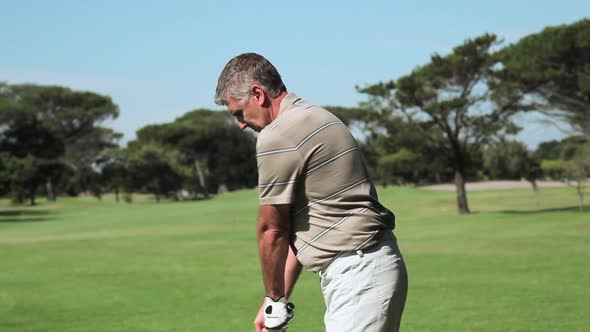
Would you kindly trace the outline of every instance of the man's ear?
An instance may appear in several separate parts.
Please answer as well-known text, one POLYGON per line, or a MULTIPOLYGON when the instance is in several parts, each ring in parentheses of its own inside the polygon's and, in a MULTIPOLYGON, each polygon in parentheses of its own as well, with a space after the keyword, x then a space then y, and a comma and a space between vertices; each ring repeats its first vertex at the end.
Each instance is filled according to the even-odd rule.
POLYGON ((253 84, 250 89, 250 93, 251 95, 259 106, 263 106, 268 100, 267 96, 265 92, 261 86, 256 84, 253 84))

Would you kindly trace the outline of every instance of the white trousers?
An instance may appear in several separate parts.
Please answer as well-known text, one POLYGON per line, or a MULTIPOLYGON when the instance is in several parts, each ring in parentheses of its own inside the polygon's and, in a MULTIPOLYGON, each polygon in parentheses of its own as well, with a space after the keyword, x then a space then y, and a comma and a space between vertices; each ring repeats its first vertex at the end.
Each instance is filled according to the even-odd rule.
POLYGON ((371 248, 357 252, 351 252, 341 255, 319 273, 321 280, 321 287, 326 305, 325 322, 326 332, 398 332, 406 299, 408 284, 407 270, 395 237, 390 231, 386 231, 379 242, 371 248))

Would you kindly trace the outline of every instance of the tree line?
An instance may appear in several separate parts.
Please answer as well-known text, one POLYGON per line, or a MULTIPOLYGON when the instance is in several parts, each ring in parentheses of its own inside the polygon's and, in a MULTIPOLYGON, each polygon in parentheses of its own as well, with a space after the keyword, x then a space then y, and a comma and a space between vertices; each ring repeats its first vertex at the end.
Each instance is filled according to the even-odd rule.
MULTIPOLYGON (((590 20, 585 19, 572 24, 546 28, 505 47, 495 34, 486 34, 466 41, 445 55, 434 54, 429 61, 402 77, 357 88, 359 92, 367 96, 367 101, 354 108, 327 106, 357 135, 373 177, 383 184, 455 182, 458 212, 470 213, 465 181, 488 179, 527 179, 537 191, 536 180, 549 178, 566 181, 576 187, 582 200, 590 171, 590 20), (514 120, 517 114, 538 112, 571 126, 573 135, 563 140, 542 143, 535 151, 528 151, 525 145, 513 139, 521 129, 514 120)), ((206 198, 221 191, 252 187, 256 186, 255 134, 241 132, 227 112, 202 109, 193 110, 169 123, 148 125, 138 130, 136 138, 124 147, 117 145, 122 135, 105 126, 107 122, 117 118, 120 110, 110 97, 90 92, 74 91, 64 87, 0 83, 0 195, 12 197, 14 203, 35 202, 35 197, 41 194, 54 201, 58 194, 77 195, 84 192, 100 197, 106 192, 114 192, 116 199, 132 200, 131 193, 149 192, 158 200, 164 197, 178 200, 206 198)))
POLYGON ((79 92, 63 87, 31 85, 15 85, 1 84, 0 90, 0 196, 11 196, 15 203, 22 204, 26 199, 32 206, 38 193, 42 193, 50 200, 55 200, 58 193, 75 196, 85 192, 100 198, 106 191, 115 193, 116 200, 123 199, 130 201, 133 192, 150 192, 159 201, 162 196, 176 199, 205 198, 223 188, 230 190, 254 186, 256 182, 255 139, 254 135, 243 135, 231 116, 225 112, 199 109, 189 112, 170 123, 145 126, 137 131, 137 138, 129 142, 126 147, 119 147, 118 142, 122 135, 103 125, 106 121, 115 119, 118 115, 118 108, 109 97, 90 92, 79 92))
MULTIPOLYGON (((540 112, 569 123, 580 137, 573 139, 583 146, 576 149, 575 155, 560 164, 553 176, 576 182, 581 190, 588 179, 590 169, 587 145, 590 129, 590 20, 585 19, 573 24, 546 28, 541 32, 527 36, 516 43, 502 48, 496 34, 486 34, 464 42, 447 55, 434 54, 429 62, 415 69, 409 74, 394 80, 357 88, 369 97, 364 106, 378 113, 372 129, 371 140, 384 172, 399 167, 399 163, 420 158, 425 165, 437 165, 436 169, 427 172, 437 178, 451 175, 456 186, 458 213, 470 213, 465 185, 466 180, 476 177, 483 161, 487 160, 491 176, 498 175, 494 167, 494 150, 504 149, 504 153, 516 148, 514 143, 511 148, 504 143, 521 130, 515 123, 515 115, 530 112, 540 112), (481 158, 487 152, 488 158, 481 158)), ((533 180, 538 176, 537 163, 541 166, 542 161, 522 157, 523 177, 533 180)), ((504 156, 504 163, 517 162, 517 155, 504 156)), ((411 167, 411 172, 419 172, 421 168, 411 167)))

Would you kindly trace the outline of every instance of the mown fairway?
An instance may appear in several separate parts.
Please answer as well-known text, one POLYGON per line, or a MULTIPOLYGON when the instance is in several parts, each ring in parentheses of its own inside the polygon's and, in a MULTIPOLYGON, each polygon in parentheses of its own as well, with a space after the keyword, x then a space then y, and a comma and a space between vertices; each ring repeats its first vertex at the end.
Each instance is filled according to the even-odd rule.
MULTIPOLYGON (((0 331, 252 331, 252 321, 263 297, 255 240, 256 191, 243 191, 224 195, 208 201, 157 204, 151 201, 115 204, 109 196, 102 203, 90 198, 65 199, 31 208, 10 207, 7 201, 0 202, 0 331)), ((454 193, 390 187, 380 190, 382 201, 396 212, 398 219, 396 232, 410 272, 410 290, 402 327, 403 331, 588 331, 590 324, 590 212, 578 212, 576 196, 571 188, 545 189, 539 206, 531 190, 503 190, 468 193, 473 215, 458 217, 454 205, 454 193)), ((291 300, 297 305, 295 321, 289 331, 323 331, 323 304, 316 275, 304 272, 291 300)))

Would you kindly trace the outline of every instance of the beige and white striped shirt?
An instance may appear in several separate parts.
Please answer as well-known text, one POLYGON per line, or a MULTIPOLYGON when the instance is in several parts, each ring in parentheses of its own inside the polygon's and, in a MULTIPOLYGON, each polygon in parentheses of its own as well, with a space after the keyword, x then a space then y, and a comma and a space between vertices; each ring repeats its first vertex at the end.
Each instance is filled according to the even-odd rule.
POLYGON ((260 205, 289 204, 293 205, 292 226, 292 245, 301 264, 310 271, 318 271, 340 253, 367 247, 376 243, 375 235, 382 230, 394 229, 394 214, 379 203, 374 185, 369 177, 364 160, 356 143, 346 126, 334 115, 321 107, 313 105, 290 93, 281 100, 279 116, 259 133, 257 144, 257 156, 259 179, 260 205))

